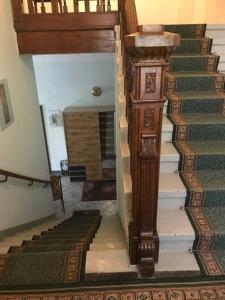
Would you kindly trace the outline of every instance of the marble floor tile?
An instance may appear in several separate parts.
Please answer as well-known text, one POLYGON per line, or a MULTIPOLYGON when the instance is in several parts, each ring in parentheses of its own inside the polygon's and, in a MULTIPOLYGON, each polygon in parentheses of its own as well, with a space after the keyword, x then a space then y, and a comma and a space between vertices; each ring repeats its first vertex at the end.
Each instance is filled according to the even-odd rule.
MULTIPOLYGON (((64 213, 62 210, 62 206, 61 201, 55 201, 55 205, 56 213, 57 217, 66 217, 66 218, 71 216, 74 210, 83 210, 100 209, 101 215, 105 215, 109 216, 112 215, 117 214, 117 201, 108 200, 104 201, 82 201, 83 186, 84 182, 70 182, 69 176, 63 176, 61 182, 62 182, 62 186, 64 201, 65 208, 66 212, 64 213)), ((108 168, 108 165, 114 167, 115 163, 112 161, 106 161, 105 164, 108 168)))

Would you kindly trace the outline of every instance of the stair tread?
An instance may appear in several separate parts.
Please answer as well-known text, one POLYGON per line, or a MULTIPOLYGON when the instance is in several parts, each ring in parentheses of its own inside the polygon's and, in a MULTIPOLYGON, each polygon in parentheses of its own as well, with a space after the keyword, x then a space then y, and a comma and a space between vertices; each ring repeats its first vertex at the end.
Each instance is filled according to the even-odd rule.
POLYGON ((96 251, 88 251, 87 253, 86 264, 86 274, 89 273, 105 273, 126 272, 136 272, 136 267, 134 266, 130 266, 129 261, 129 257, 127 251, 127 249, 122 249, 118 250, 114 250, 96 251))
POLYGON ((185 211, 181 209, 177 208, 179 209, 158 209, 158 219, 157 224, 158 232, 160 240, 169 239, 167 238, 174 240, 186 240, 187 238, 191 240, 195 238, 195 233, 193 228, 185 211))
POLYGON ((199 268, 198 264, 193 253, 191 253, 188 251, 179 251, 174 250, 172 251, 159 251, 159 263, 155 265, 155 267, 156 273, 165 271, 169 272, 182 271, 200 271, 199 268), (173 262, 176 261, 176 263, 173 262))

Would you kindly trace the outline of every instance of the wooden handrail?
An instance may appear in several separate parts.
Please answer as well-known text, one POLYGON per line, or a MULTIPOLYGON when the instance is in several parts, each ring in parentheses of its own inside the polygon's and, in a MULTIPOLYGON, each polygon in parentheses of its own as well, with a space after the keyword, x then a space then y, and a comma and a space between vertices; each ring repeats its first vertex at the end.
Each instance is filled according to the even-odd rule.
POLYGON ((121 23, 123 36, 127 34, 131 34, 137 32, 138 30, 138 20, 136 8, 135 0, 120 0, 119 3, 118 8, 121 12, 121 23))
POLYGON ((39 183, 44 183, 47 188, 47 185, 51 183, 50 181, 27 176, 12 172, 6 170, 0 169, 0 175, 4 176, 6 177, 2 180, 0 180, 0 183, 7 182, 7 181, 9 177, 18 179, 30 182, 28 185, 31 186, 36 182, 39 183))

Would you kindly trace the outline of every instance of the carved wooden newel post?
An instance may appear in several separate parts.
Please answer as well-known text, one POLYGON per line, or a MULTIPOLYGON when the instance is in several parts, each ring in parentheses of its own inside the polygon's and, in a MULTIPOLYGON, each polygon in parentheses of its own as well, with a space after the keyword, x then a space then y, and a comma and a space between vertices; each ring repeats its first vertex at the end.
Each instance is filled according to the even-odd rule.
POLYGON ((130 67, 132 74, 132 80, 130 98, 130 106, 128 119, 129 123, 129 141, 131 153, 131 170, 133 191, 132 206, 133 221, 129 224, 130 248, 130 260, 132 264, 138 264, 141 276, 152 276, 155 270, 154 266, 157 261, 158 263, 159 241, 157 230, 157 214, 158 194, 159 172, 161 140, 162 114, 164 102, 164 75, 169 62, 169 58, 174 48, 179 42, 179 35, 164 32, 163 26, 155 25, 150 26, 140 26, 140 32, 125 37, 125 42, 130 58, 130 67))

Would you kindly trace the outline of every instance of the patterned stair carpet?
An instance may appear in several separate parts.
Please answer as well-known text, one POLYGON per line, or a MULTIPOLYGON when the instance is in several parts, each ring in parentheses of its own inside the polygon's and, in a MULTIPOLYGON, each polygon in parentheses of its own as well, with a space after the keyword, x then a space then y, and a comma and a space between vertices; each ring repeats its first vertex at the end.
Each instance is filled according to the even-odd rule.
POLYGON ((203 274, 204 275, 225 275, 225 167, 225 108, 224 75, 217 72, 217 68, 219 60, 218 56, 210 53, 211 50, 212 40, 205 37, 205 25, 190 25, 172 26, 166 26, 167 31, 175 32, 181 34, 181 44, 177 49, 170 62, 170 69, 166 76, 166 93, 168 100, 168 111, 169 117, 174 125, 173 142, 180 154, 180 163, 179 167, 180 175, 188 190, 188 195, 186 201, 186 211, 196 232, 196 238, 193 249, 203 274))
POLYGON ((9 249, 8 254, 0 255, 0 289, 37 288, 45 288, 74 286, 74 284, 78 284, 84 277, 84 272, 86 257, 86 252, 100 224, 101 220, 100 212, 96 210, 90 211, 76 211, 71 218, 64 221, 48 231, 43 232, 38 236, 34 236, 32 240, 23 242, 21 246, 13 247, 9 249))

